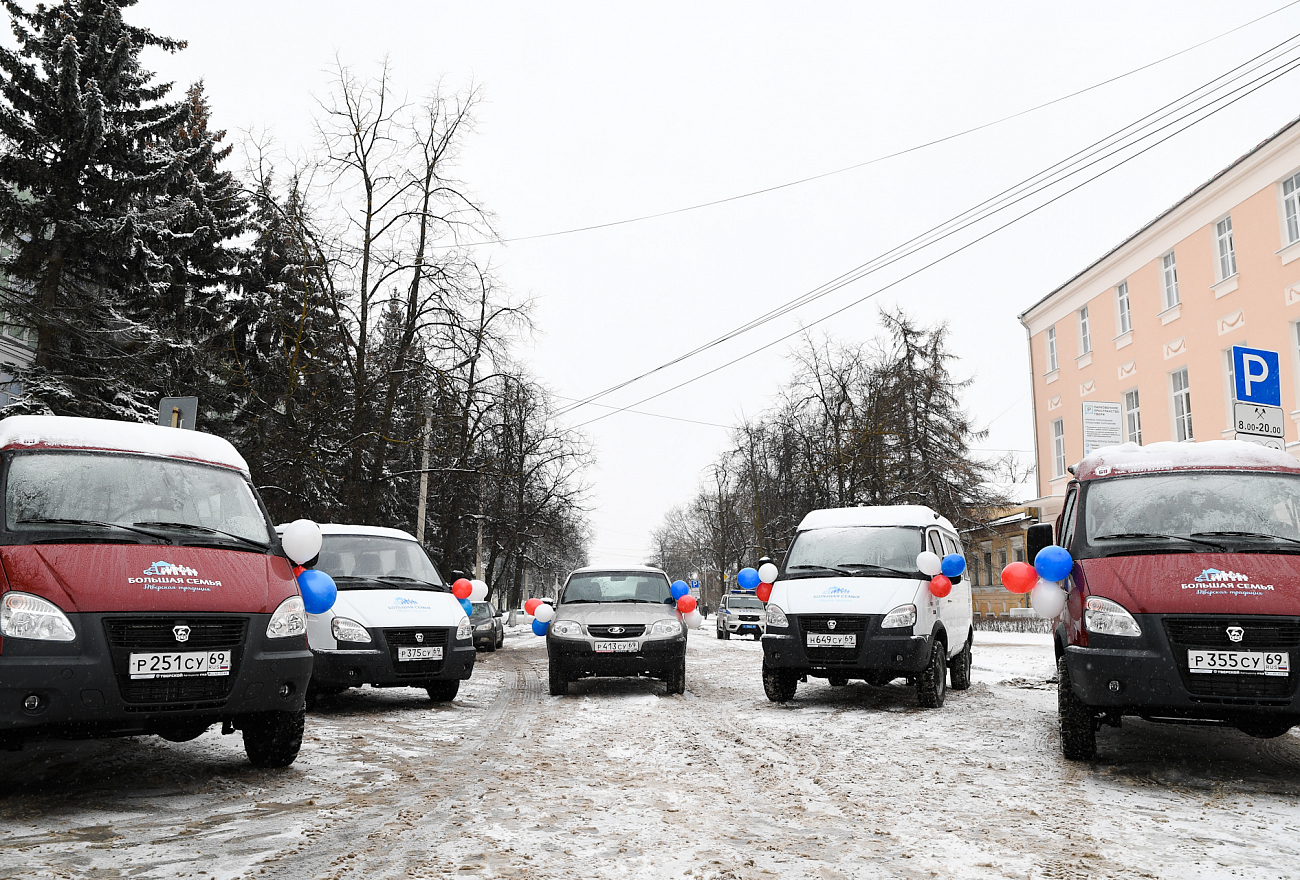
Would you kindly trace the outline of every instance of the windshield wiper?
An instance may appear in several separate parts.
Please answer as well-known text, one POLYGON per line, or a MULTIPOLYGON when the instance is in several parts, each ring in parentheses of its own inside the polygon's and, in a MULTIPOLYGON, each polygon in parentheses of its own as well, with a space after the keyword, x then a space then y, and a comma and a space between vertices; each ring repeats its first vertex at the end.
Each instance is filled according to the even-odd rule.
POLYGON ((795 565, 787 567, 787 571, 796 570, 811 570, 832 572, 849 576, 855 576, 856 573, 847 569, 834 566, 818 565, 806 564, 808 565, 795 565))
POLYGON ((1193 535, 1215 537, 1229 537, 1267 539, 1277 541, 1283 541, 1295 544, 1300 545, 1300 540, 1283 536, 1276 535, 1265 533, 1258 533, 1242 531, 1212 531, 1210 532, 1202 532, 1192 533, 1193 535))
POLYGON ((868 563, 842 563, 843 566, 850 567, 856 569, 868 569, 876 571, 881 571, 916 579, 923 579, 924 576, 918 571, 910 571, 902 570, 883 565, 868 563))
POLYGON ((388 575, 390 576, 377 576, 371 579, 384 583, 393 583, 404 586, 415 585, 421 585, 413 588, 419 589, 424 588, 446 592, 450 590, 444 585, 431 582, 419 578, 404 576, 388 575))
POLYGON ((609 600, 601 600, 608 603, 629 603, 652 604, 666 604, 666 600, 651 600, 635 598, 623 598, 625 599, 609 600))
POLYGON ((1156 533, 1130 532, 1096 536, 1091 540, 1138 539, 1163 539, 1176 540, 1199 544, 1211 547, 1224 552, 1225 548, 1220 544, 1188 536, 1160 534, 1156 533))
POLYGON ((192 531, 200 531, 211 534, 219 535, 230 538, 265 551, 270 546, 269 542, 259 542, 253 539, 206 526, 189 523, 162 521, 147 521, 133 524, 137 526, 151 526, 192 531))
POLYGON ((600 604, 602 600, 578 599, 569 599, 561 602, 560 604, 600 604))
POLYGON ((107 528, 120 529, 141 534, 161 540, 167 543, 174 543, 166 535, 130 525, 103 521, 86 520, 67 518, 34 518, 17 520, 15 524, 47 524, 86 525, 107 528))

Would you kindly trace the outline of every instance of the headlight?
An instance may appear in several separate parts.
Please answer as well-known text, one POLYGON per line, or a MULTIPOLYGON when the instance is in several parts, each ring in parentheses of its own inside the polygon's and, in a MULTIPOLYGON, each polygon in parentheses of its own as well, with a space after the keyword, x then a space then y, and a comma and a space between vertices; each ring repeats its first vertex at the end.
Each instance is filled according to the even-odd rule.
POLYGON ((489 622, 477 625, 476 631, 481 632, 485 632, 494 629, 494 626, 492 622, 489 622))
POLYGON ((468 616, 462 616, 458 624, 456 631, 456 640, 468 640, 472 639, 473 633, 473 629, 469 621, 468 616))
POLYGON ((558 620, 552 622, 550 626, 550 633, 558 637, 563 637, 574 638, 583 636, 583 629, 581 624, 573 620, 558 620))
POLYGON ((1095 596, 1087 598, 1085 605, 1085 626, 1091 632, 1097 634, 1131 637, 1141 636, 1141 629, 1130 613, 1121 605, 1111 600, 1095 596))
POLYGON ((268 624, 266 634, 268 638, 283 638, 302 635, 306 634, 307 618, 302 598, 298 596, 292 596, 281 603, 272 616, 268 624))
POLYGON ((785 628, 789 626, 789 622, 785 613, 779 606, 769 603, 766 607, 766 625, 770 628, 785 628))
POLYGON ((372 641, 371 636, 364 626, 354 620, 343 617, 334 617, 331 626, 333 635, 337 641, 360 643, 368 643, 372 641))
POLYGON ((651 636, 672 636, 681 635, 683 624, 679 621, 675 619, 663 619, 654 622, 650 627, 648 634, 651 636))
POLYGON ((5 594, 0 612, 0 634, 6 637, 56 641, 73 641, 77 636, 67 617, 56 605, 44 599, 26 593, 10 592, 5 594))
POLYGON ((896 607, 889 612, 882 621, 881 628, 897 628, 912 627, 918 618, 915 605, 909 604, 896 607))

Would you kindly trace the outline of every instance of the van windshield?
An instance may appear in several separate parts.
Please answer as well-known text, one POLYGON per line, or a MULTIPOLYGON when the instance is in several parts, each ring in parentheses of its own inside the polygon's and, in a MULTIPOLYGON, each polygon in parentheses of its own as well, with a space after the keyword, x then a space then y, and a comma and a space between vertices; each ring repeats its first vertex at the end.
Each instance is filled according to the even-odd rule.
POLYGON ((1084 503, 1084 523, 1087 542, 1101 552, 1136 542, 1146 545, 1162 545, 1171 550, 1220 550, 1258 544, 1278 545, 1300 551, 1300 475, 1237 471, 1233 472, 1182 472, 1125 477, 1088 483, 1084 503))
POLYGON ((386 536, 339 534, 325 534, 315 567, 331 575, 340 590, 355 589, 420 589, 444 591, 446 587, 438 571, 417 541, 386 536))
POLYGON ((114 453, 35 451, 12 455, 9 463, 5 493, 7 530, 19 533, 51 532, 84 540, 89 533, 98 539, 129 540, 151 537, 182 544, 219 544, 263 550, 271 545, 271 531, 249 483, 237 472, 222 467, 174 459, 114 453))
POLYGON ((797 534, 785 562, 783 579, 840 576, 897 577, 920 579, 924 577, 916 568, 916 557, 924 549, 922 532, 919 528, 901 527, 847 527, 806 530, 797 534))

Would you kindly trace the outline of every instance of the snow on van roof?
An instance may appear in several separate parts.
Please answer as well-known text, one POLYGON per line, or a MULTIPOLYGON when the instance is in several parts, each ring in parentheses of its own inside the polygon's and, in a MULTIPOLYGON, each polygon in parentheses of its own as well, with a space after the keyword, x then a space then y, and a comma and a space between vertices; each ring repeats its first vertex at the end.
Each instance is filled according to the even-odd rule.
POLYGON ((193 460, 226 466, 248 473, 248 465, 238 451, 225 439, 201 432, 148 424, 99 419, 59 416, 21 415, 0 419, 0 449, 19 447, 36 447, 118 451, 193 460))
POLYGON ((570 574, 601 572, 642 572, 666 574, 662 569, 656 567, 638 564, 613 563, 606 565, 591 565, 573 570, 570 574))
MULTIPOLYGON (((416 538, 409 533, 402 530, 392 528, 360 525, 336 524, 320 524, 320 528, 323 535, 348 535, 396 538, 415 542, 416 538)), ((283 524, 276 529, 283 529, 283 524)))
POLYGON ((874 526, 909 526, 914 527, 936 525, 955 534, 955 529, 947 519, 926 506, 918 505, 887 505, 814 510, 805 515, 798 527, 798 531, 826 528, 874 526))
POLYGON ((1084 480, 1124 474, 1173 470, 1202 469, 1235 469, 1280 471, 1300 473, 1300 460, 1282 451, 1239 440, 1211 440, 1198 442, 1183 442, 1163 441, 1140 446, 1134 443, 1100 448, 1082 459, 1074 468, 1075 479, 1084 480))

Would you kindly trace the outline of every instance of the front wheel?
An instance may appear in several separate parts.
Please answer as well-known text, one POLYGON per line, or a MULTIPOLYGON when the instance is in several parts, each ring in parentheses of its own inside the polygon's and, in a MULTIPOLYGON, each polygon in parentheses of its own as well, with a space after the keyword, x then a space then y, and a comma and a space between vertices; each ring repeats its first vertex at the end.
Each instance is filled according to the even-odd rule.
POLYGON ((946 695, 947 674, 946 676, 946 649, 941 641, 935 638, 929 664, 916 678, 916 687, 920 706, 924 708, 938 708, 942 706, 946 695))
POLYGON ((798 674, 791 670, 763 665, 762 672, 762 679, 766 695, 770 701, 780 703, 789 701, 794 698, 798 684, 798 674))
POLYGON ((300 750, 305 727, 305 713, 272 711, 250 716, 242 722, 244 745, 248 759, 255 766, 263 768, 279 768, 286 767, 293 763, 300 750))
POLYGON ((686 687, 686 671, 685 656, 679 661, 673 664, 667 671, 664 678, 666 694, 673 695, 684 694, 686 687))
POLYGON ((724 631, 719 627, 716 631, 716 639, 720 640, 724 639, 724 631))
POLYGON ((460 682, 459 680, 448 680, 446 681, 438 681, 432 682, 426 685, 426 690, 430 699, 434 702, 438 703, 452 701, 458 693, 460 682))
POLYGON ((1058 707, 1062 749, 1065 758, 1078 761, 1090 760, 1096 756, 1096 723, 1093 711, 1075 695, 1072 689, 1066 659, 1062 655, 1057 662, 1058 684, 1058 707))
POLYGON ((972 653, 972 646, 973 632, 960 653, 951 659, 949 669, 952 689, 960 691, 969 689, 971 685, 972 653))
POLYGON ((551 696, 562 696, 568 694, 568 680, 559 659, 553 659, 549 661, 548 672, 548 676, 549 692, 551 696))

